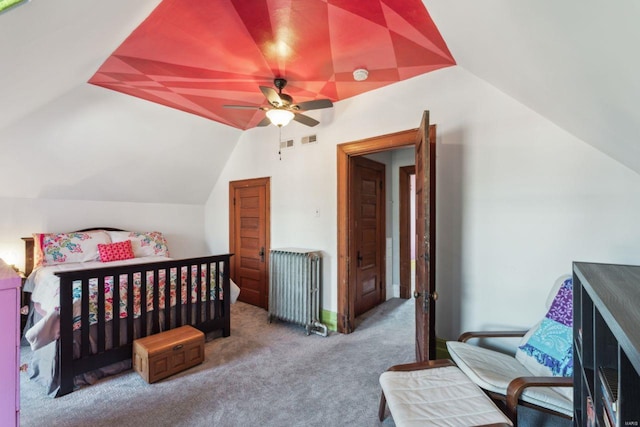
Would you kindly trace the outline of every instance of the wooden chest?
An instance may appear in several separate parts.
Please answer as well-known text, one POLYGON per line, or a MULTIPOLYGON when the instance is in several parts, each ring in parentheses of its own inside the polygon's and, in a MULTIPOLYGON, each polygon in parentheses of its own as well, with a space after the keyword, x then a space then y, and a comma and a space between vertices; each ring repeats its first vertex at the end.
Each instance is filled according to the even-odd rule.
POLYGON ((148 383, 152 383, 199 364, 204 361, 204 333, 190 326, 184 326, 135 340, 133 344, 133 367, 148 383))

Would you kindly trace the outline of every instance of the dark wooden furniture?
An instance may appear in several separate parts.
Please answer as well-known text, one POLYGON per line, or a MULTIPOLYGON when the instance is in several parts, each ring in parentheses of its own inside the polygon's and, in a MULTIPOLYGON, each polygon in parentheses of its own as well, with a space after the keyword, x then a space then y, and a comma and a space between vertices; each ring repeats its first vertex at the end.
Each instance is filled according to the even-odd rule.
MULTIPOLYGON (((206 333, 218 331, 225 337, 230 336, 230 259, 232 253, 213 256, 131 265, 108 267, 90 270, 67 271, 56 273, 60 278, 60 335, 58 348, 60 387, 56 397, 71 393, 74 388, 74 377, 119 362, 131 359, 133 340, 185 325, 190 325, 206 333), (120 276, 126 276, 127 313, 133 313, 135 292, 134 281, 140 281, 140 316, 114 317, 110 322, 105 322, 105 283, 111 278, 118 284, 120 276), (156 278, 163 276, 168 278, 173 274, 180 278, 182 274, 186 283, 175 287, 175 305, 167 304, 161 309, 159 288, 148 281, 149 274, 156 278), (97 316, 98 322, 90 327, 89 281, 96 282, 98 287, 97 316), (80 329, 74 331, 73 283, 81 283, 82 295, 80 302, 80 329), (153 310, 147 311, 147 288, 153 285, 152 298, 153 310), (183 285, 185 290, 194 289, 195 302, 190 298, 185 298, 186 302, 182 303, 183 285), (199 280, 202 276, 209 280, 199 280), (74 347, 80 350, 74 352, 74 347)), ((119 286, 113 286, 113 306, 118 308, 121 295, 119 286)), ((33 259, 33 242, 26 238, 26 259, 33 259)), ((164 301, 171 301, 171 286, 164 286, 164 301)))
POLYGON ((640 426, 640 266, 587 263, 576 262, 573 266, 574 304, 574 426, 588 426, 588 401, 592 402, 596 426, 606 426, 607 410, 603 390, 603 378, 600 372, 608 370, 613 373, 613 384, 617 397, 617 416, 612 425, 623 426, 640 426))

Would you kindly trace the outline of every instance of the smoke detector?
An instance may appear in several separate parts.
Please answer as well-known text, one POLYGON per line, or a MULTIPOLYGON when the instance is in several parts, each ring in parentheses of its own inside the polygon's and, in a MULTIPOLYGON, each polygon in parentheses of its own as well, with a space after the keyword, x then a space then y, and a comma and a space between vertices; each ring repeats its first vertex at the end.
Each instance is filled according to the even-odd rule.
POLYGON ((354 80, 359 81, 363 81, 367 79, 369 74, 367 70, 363 68, 359 68, 355 70, 354 69, 353 74, 354 80))

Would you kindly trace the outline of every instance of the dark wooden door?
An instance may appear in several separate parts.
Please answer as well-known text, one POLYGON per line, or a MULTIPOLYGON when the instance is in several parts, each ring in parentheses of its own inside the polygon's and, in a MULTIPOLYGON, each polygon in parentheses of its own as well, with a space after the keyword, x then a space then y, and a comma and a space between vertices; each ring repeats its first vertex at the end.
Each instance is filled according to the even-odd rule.
POLYGON ((416 282, 414 295, 415 301, 416 329, 416 361, 422 361, 435 359, 436 340, 435 335, 435 324, 436 302, 437 298, 435 276, 436 251, 435 206, 436 197, 435 176, 435 126, 429 127, 429 112, 425 111, 417 134, 416 145, 416 187, 415 191, 416 209, 416 282))
POLYGON ((353 157, 352 192, 352 227, 353 233, 352 258, 355 271, 353 277, 355 281, 355 317, 382 303, 385 299, 385 290, 384 257, 385 247, 384 243, 385 229, 385 165, 363 157, 353 157))
POLYGON ((239 300, 268 310, 268 261, 269 239, 269 178, 260 178, 248 180, 230 182, 230 250, 233 254, 231 266, 231 277, 241 289, 239 300))

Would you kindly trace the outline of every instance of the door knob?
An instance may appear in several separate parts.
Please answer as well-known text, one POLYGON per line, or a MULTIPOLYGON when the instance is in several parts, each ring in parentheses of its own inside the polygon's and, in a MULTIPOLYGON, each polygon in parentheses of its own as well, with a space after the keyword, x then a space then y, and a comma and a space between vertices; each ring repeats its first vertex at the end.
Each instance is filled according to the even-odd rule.
MULTIPOLYGON (((439 296, 437 292, 435 291, 431 294, 431 298, 435 301, 437 301, 439 296)), ((418 299, 422 294, 416 290, 417 291, 414 291, 413 295, 415 299, 418 299)))

